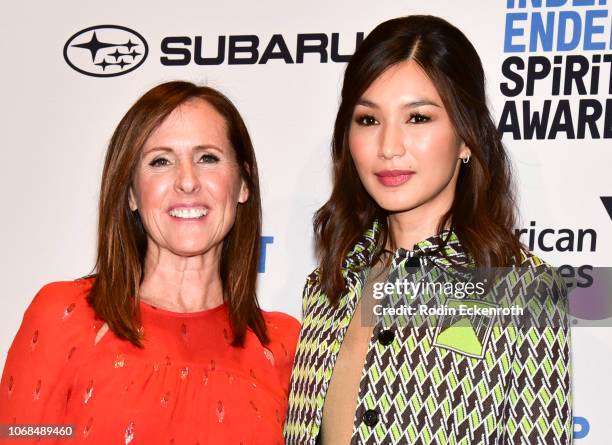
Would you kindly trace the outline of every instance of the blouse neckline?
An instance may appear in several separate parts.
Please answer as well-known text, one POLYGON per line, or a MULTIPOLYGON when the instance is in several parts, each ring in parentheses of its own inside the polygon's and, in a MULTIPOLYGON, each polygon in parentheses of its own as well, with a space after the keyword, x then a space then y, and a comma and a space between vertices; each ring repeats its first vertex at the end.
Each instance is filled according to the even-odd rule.
POLYGON ((210 316, 223 311, 227 308, 227 304, 225 302, 213 308, 194 312, 177 312, 162 308, 143 301, 141 299, 140 304, 141 309, 147 313, 162 316, 169 318, 192 319, 210 316))

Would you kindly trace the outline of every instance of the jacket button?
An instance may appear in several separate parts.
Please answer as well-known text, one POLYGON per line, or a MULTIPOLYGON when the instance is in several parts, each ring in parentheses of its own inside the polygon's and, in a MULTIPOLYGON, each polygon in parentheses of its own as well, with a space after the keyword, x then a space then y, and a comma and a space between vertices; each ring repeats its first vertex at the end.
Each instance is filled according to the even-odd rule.
POLYGON ((395 336, 395 334, 393 330, 388 329, 386 330, 381 330, 378 335, 378 340, 382 345, 386 346, 390 345, 393 341, 395 336))
POLYGON ((420 267, 420 261, 418 256, 414 255, 415 256, 412 256, 407 260, 406 265, 409 268, 416 268, 420 267))
POLYGON ((378 412, 374 410, 367 410, 363 413, 362 418, 363 422, 368 426, 373 427, 378 421, 378 412))

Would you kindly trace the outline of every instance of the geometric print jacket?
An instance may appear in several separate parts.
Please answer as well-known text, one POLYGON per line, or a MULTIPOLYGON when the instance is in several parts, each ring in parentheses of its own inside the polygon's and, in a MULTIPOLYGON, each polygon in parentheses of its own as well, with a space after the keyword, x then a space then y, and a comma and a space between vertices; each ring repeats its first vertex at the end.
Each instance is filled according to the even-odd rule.
MULTIPOLYGON (((572 444, 570 335, 567 319, 567 291, 562 279, 551 267, 525 250, 520 268, 507 272, 493 281, 496 299, 493 303, 470 298, 473 304, 495 306, 521 305, 536 323, 497 323, 492 320, 456 317, 434 323, 425 316, 418 325, 380 317, 374 327, 361 377, 351 444, 572 444)), ((326 394, 341 345, 365 284, 377 242, 379 225, 375 222, 344 259, 343 270, 347 289, 336 308, 330 305, 327 297, 320 289, 318 268, 308 277, 303 294, 303 322, 295 357, 290 386, 289 404, 284 433, 288 445, 317 445, 326 394)), ((387 280, 449 280, 436 271, 474 267, 454 232, 448 230, 416 244, 412 252, 399 248, 393 255, 387 280)), ((441 303, 435 297, 429 301, 419 300, 429 306, 441 303)), ((416 298, 411 298, 407 304, 415 304, 416 298)))

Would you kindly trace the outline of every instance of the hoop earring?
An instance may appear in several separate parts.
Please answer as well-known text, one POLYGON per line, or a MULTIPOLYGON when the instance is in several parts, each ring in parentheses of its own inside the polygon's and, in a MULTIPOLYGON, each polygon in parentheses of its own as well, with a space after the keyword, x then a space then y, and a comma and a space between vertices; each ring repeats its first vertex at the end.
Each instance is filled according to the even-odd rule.
POLYGON ((468 153, 467 157, 463 158, 462 159, 462 163, 466 164, 468 163, 470 159, 470 155, 468 153))

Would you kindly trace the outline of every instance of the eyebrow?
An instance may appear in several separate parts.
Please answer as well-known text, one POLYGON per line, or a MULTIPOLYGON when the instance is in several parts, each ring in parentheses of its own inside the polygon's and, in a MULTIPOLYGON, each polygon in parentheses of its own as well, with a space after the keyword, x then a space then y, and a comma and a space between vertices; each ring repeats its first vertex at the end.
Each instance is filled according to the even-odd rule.
MULTIPOLYGON (((142 153, 143 157, 153 152, 159 151, 167 153, 175 151, 172 148, 164 146, 157 146, 148 149, 142 153)), ((199 145, 192 147, 192 151, 200 151, 208 149, 212 149, 220 152, 224 152, 219 147, 213 144, 206 144, 204 145, 199 145)))
MULTIPOLYGON (((442 107, 436 103, 429 100, 423 99, 413 101, 407 102, 402 105, 403 108, 412 108, 427 105, 438 107, 442 107)), ((380 107, 376 103, 364 98, 360 98, 355 105, 360 105, 372 108, 379 109, 380 107)))

